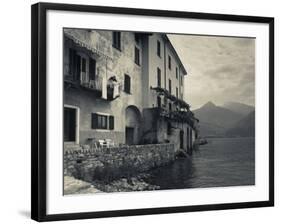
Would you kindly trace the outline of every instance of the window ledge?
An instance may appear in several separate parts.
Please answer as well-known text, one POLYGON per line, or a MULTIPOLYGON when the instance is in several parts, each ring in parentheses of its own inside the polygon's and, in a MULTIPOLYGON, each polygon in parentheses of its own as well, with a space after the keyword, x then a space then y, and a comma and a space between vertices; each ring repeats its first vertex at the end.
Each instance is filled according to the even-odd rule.
POLYGON ((122 91, 126 94, 131 95, 133 94, 130 92, 122 91))
POLYGON ((111 46, 121 52, 122 52, 121 48, 118 47, 114 45, 111 46))

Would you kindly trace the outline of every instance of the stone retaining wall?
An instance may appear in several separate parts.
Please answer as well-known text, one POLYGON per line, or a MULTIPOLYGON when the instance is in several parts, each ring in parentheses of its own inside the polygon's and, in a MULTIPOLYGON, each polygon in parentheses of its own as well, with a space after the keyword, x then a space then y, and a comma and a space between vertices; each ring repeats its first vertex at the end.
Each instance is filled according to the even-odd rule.
POLYGON ((160 144, 140 145, 116 147, 112 148, 90 149, 82 149, 73 151, 69 150, 65 150, 64 155, 64 175, 72 176, 79 179, 91 182, 91 181, 96 180, 111 181, 118 178, 131 176, 138 173, 146 171, 153 168, 165 165, 175 160, 175 155, 174 144, 160 144))

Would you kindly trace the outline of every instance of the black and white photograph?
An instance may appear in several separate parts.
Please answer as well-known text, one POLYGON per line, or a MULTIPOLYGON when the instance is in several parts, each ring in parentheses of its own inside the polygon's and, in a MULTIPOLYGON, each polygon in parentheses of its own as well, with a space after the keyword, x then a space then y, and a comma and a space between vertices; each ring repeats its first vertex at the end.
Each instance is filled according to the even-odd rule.
POLYGON ((137 31, 103 30, 66 27, 62 30, 63 38, 63 171, 64 195, 124 192, 226 187, 235 186, 255 186, 255 44, 257 40, 253 37, 200 35, 184 33, 180 34, 137 31))

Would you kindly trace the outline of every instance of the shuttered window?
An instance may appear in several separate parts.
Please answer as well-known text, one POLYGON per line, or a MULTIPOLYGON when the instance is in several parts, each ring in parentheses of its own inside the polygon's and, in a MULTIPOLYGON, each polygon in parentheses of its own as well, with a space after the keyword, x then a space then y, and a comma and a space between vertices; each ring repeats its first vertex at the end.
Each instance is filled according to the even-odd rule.
POLYGON ((113 32, 113 47, 119 50, 121 50, 121 32, 113 32))
POLYGON ((172 86, 171 79, 169 79, 169 92, 171 95, 172 91, 172 86))
POLYGON ((160 41, 157 41, 157 54, 160 58, 161 56, 161 46, 160 41))
POLYGON ((171 71, 171 58, 172 57, 168 56, 168 67, 171 71))
POLYGON ((161 69, 159 68, 157 68, 157 86, 160 87, 161 87, 161 69))
POLYGON ((135 48, 135 63, 138 65, 140 65, 140 51, 136 46, 135 48))
POLYGON ((71 48, 69 50, 69 75, 71 75, 74 81, 75 80, 80 80, 80 78, 81 58, 78 54, 77 56, 76 50, 75 50, 71 48))
POLYGON ((129 75, 125 74, 124 77, 124 92, 129 93, 131 93, 131 79, 129 75))
POLYGON ((96 61, 94 59, 90 58, 89 61, 89 76, 90 80, 95 80, 96 72, 96 61))
POLYGON ((135 34, 135 41, 138 45, 140 41, 140 34, 136 33, 135 34))
POLYGON ((84 58, 82 58, 82 70, 81 68, 82 72, 86 72, 86 59, 84 58))
POLYGON ((114 130, 114 116, 103 115, 95 113, 92 113, 92 129, 105 129, 114 130))

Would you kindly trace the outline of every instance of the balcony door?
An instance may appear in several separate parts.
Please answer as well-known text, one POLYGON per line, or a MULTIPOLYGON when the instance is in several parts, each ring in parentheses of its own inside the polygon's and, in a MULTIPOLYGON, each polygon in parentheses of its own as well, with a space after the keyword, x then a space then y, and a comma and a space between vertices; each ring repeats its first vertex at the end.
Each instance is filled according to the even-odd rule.
POLYGON ((81 65, 81 59, 80 55, 77 54, 76 50, 75 50, 71 48, 69 50, 69 75, 70 75, 72 80, 76 81, 80 81, 81 65))
POLYGON ((96 78, 96 60, 95 60, 91 58, 89 58, 89 79, 91 80, 95 80, 96 78))

